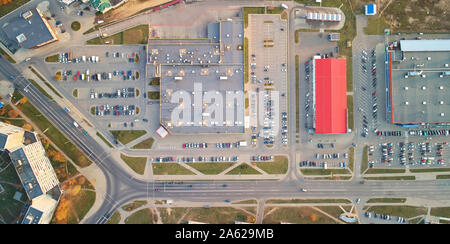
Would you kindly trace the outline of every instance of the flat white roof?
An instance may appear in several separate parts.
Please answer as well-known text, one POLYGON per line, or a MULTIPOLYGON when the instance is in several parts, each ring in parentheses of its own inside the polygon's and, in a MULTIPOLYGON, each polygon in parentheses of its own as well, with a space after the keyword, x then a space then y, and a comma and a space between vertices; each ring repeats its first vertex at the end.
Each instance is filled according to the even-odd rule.
POLYGON ((165 138, 168 134, 167 130, 162 126, 160 126, 156 131, 156 132, 161 138, 165 138))
POLYGON ((401 50, 406 52, 409 51, 450 51, 450 39, 438 39, 434 40, 400 40, 400 46, 401 50))

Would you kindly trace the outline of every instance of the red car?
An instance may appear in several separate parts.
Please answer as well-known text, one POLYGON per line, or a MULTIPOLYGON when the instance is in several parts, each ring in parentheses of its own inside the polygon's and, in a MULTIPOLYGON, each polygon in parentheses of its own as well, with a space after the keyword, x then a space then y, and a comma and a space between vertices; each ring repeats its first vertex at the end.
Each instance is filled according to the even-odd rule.
POLYGON ((74 81, 78 81, 76 80, 78 79, 76 75, 73 77, 74 81))

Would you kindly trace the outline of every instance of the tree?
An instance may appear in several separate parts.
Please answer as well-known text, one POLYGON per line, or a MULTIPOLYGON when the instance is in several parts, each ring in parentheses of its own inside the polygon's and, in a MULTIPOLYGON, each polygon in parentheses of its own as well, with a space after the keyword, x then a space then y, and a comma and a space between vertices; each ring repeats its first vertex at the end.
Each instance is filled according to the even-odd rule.
POLYGON ((55 152, 55 154, 53 156, 53 160, 57 162, 65 162, 66 160, 65 156, 60 152, 55 152))
POLYGON ((8 112, 8 116, 11 118, 15 118, 19 115, 17 111, 13 110, 11 110, 8 112))
POLYGON ((21 127, 25 130, 30 131, 32 130, 32 126, 30 124, 26 123, 21 127))
POLYGON ((28 101, 26 97, 24 97, 20 99, 19 102, 20 104, 24 104, 28 101))

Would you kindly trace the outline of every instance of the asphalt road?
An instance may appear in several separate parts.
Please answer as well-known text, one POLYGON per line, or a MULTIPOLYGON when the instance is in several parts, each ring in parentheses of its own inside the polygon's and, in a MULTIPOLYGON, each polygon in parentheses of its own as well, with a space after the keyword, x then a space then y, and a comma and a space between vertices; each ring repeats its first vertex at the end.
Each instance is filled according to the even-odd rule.
POLYGON ((161 182, 147 182, 135 179, 122 168, 119 163, 109 156, 92 138, 73 126, 73 119, 60 107, 40 93, 35 87, 21 76, 14 66, 4 59, 0 57, 0 74, 6 77, 15 76, 14 83, 23 94, 40 110, 45 114, 52 123, 56 126, 86 154, 93 162, 99 166, 106 178, 107 188, 104 196, 98 195, 98 197, 105 199, 98 211, 85 221, 85 223, 105 223, 113 212, 124 204, 135 199, 169 199, 208 203, 213 202, 221 202, 227 199, 233 200, 253 198, 302 197, 321 197, 340 198, 345 197, 353 199, 360 197, 418 197, 428 199, 444 200, 450 198, 450 180, 428 181, 372 181, 361 184, 357 181, 345 182, 289 180, 283 181, 231 181, 227 182, 211 181, 203 181, 178 184, 168 184, 161 182), (299 188, 305 188, 308 192, 300 192, 299 188))
MULTIPOLYGON (((100 224, 105 223, 115 210, 128 202, 138 199, 168 199, 208 203, 215 202, 222 202, 226 199, 233 200, 238 200, 251 198, 262 199, 282 197, 317 197, 340 198, 385 197, 415 197, 433 200, 450 200, 450 180, 416 181, 367 181, 361 185, 358 180, 341 182, 333 181, 304 181, 295 167, 296 163, 291 163, 289 175, 282 181, 208 181, 186 182, 182 184, 167 184, 160 182, 149 182, 135 179, 114 159, 91 137, 83 134, 81 130, 73 126, 74 119, 60 107, 38 91, 33 85, 23 78, 17 69, 21 64, 14 66, 0 56, 0 79, 14 76, 14 84, 35 106, 100 168, 106 179, 106 194, 96 196, 104 201, 95 214, 82 222, 100 224), (305 188, 308 192, 300 192, 299 188, 305 188)), ((298 144, 294 141, 296 137, 295 128, 295 93, 289 92, 290 105, 289 110, 290 148, 280 149, 276 152, 290 154, 290 160, 295 162, 295 154, 297 147, 305 147, 305 145, 298 144)), ((144 152, 147 156, 176 155, 198 154, 198 151, 186 150, 153 150, 149 152, 144 152)), ((290 77, 289 90, 294 92, 295 86, 295 52, 289 52, 290 77)), ((226 151, 227 154, 241 154, 255 151, 248 148, 241 148, 226 151)), ((293 44, 294 24, 289 22, 289 49, 292 50, 293 44)), ((213 149, 207 153, 217 153, 213 149)))

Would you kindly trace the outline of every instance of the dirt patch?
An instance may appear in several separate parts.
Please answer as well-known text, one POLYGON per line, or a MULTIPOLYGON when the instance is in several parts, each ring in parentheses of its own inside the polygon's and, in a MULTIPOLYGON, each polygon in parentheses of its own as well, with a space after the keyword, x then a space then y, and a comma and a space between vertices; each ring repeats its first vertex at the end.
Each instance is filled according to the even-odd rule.
POLYGON ((158 6, 171 1, 173 0, 130 0, 118 8, 110 11, 104 14, 104 18, 105 22, 110 22, 122 19, 128 17, 148 8, 150 8, 158 6))
MULTIPOLYGON (((382 13, 382 15, 390 25, 394 28, 394 32, 423 32, 427 33, 446 32, 450 29, 450 0, 417 0, 413 1, 409 0, 393 0, 382 13)), ((382 5, 379 12, 381 13, 382 5)))

